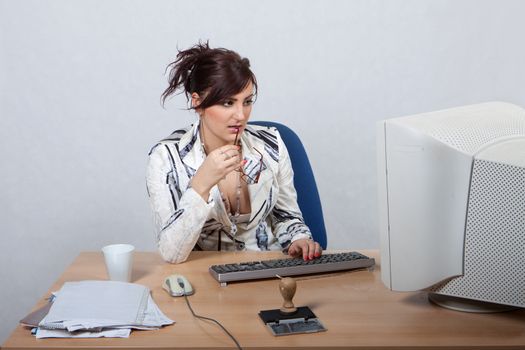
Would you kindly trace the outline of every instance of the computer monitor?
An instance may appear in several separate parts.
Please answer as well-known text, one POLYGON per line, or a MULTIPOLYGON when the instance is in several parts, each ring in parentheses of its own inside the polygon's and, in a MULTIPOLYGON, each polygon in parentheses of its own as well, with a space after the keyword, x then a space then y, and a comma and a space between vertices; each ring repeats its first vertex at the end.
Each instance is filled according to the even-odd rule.
POLYGON ((482 309, 475 308, 469 311, 488 311, 484 307, 492 304, 521 308, 525 307, 525 110, 515 105, 501 102, 490 102, 381 121, 377 129, 378 153, 378 184, 380 215, 381 277, 387 287, 395 291, 428 291, 432 301, 467 310, 471 301, 481 302, 482 309))

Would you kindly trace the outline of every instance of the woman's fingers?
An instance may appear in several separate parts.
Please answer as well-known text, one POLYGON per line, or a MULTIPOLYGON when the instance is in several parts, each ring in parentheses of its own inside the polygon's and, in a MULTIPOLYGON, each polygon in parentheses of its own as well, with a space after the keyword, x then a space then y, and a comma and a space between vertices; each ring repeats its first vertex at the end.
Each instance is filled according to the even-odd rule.
POLYGON ((239 146, 231 145, 227 145, 214 150, 210 155, 217 161, 220 163, 222 162, 226 162, 230 164, 232 159, 235 161, 239 159, 240 157, 239 146))
POLYGON ((240 149, 240 146, 236 145, 225 145, 223 146, 218 148, 211 153, 213 153, 218 152, 216 153, 225 154, 231 156, 235 155, 235 153, 239 153, 240 149))
POLYGON ((319 243, 316 242, 311 239, 300 239, 293 242, 289 249, 289 255, 295 256, 302 255, 304 260, 311 260, 322 255, 322 249, 319 243))
POLYGON ((304 249, 303 252, 303 259, 308 260, 312 260, 316 257, 318 257, 321 255, 320 248, 321 250, 319 243, 316 242, 310 239, 307 240, 305 251, 304 249))
POLYGON ((192 179, 192 186, 206 201, 208 197, 210 189, 220 181, 225 178, 228 174, 242 166, 243 162, 240 158, 240 147, 236 145, 226 145, 215 150, 209 153, 204 162, 199 168, 192 179))
POLYGON ((222 179, 229 173, 243 165, 240 155, 240 147, 237 145, 225 145, 215 150, 208 155, 207 159, 209 158, 212 164, 212 170, 216 175, 216 183, 222 179))
POLYGON ((316 242, 316 248, 315 246, 314 256, 317 257, 321 256, 322 254, 322 248, 318 242, 316 242))

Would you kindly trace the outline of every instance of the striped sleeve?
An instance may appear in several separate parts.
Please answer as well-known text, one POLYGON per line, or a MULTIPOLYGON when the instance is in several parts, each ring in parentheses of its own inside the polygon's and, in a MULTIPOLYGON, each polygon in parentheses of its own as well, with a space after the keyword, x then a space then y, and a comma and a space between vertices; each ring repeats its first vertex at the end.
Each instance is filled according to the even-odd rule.
POLYGON ((164 143, 160 143, 150 152, 146 179, 148 194, 154 217, 156 232, 156 240, 160 253, 165 260, 172 263, 179 263, 185 261, 194 247, 199 237, 200 232, 207 219, 213 204, 207 203, 192 188, 187 186, 188 181, 176 148, 164 143))
POLYGON ((297 194, 294 185, 293 179, 294 175, 287 149, 279 134, 277 134, 279 157, 278 165, 279 167, 277 177, 279 191, 278 191, 276 203, 270 214, 273 228, 277 238, 284 251, 286 251, 291 243, 299 239, 308 238, 312 238, 310 230, 304 222, 300 209, 297 202, 297 194))

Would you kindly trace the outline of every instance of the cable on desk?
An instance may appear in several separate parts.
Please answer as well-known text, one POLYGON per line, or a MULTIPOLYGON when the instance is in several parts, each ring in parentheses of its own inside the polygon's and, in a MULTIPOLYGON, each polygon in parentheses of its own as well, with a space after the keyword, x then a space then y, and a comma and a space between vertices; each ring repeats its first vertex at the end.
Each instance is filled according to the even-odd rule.
POLYGON ((188 297, 185 293, 184 295, 185 299, 188 306, 193 316, 197 318, 206 320, 211 321, 219 325, 234 342, 239 350, 242 350, 242 348, 238 342, 235 338, 221 323, 214 319, 198 315, 194 312, 189 302, 188 297))

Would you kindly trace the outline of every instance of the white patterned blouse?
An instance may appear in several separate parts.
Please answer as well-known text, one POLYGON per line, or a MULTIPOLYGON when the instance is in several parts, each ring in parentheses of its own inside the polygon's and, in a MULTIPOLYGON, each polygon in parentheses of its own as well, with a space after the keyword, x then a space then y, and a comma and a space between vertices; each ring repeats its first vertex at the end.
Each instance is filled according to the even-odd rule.
POLYGON ((147 172, 147 188, 156 228, 156 238, 160 253, 165 260, 172 263, 184 262, 192 250, 286 250, 293 241, 303 238, 311 238, 310 230, 305 224, 297 202, 297 197, 293 182, 293 171, 286 147, 278 131, 274 128, 251 125, 247 126, 241 137, 242 153, 246 162, 243 170, 246 175, 251 203, 252 213, 236 224, 232 222, 230 215, 225 209, 218 186, 212 188, 207 202, 189 186, 190 180, 205 159, 205 154, 200 141, 199 122, 187 128, 176 131, 153 147, 149 155, 149 162, 147 172), (261 167, 261 157, 254 149, 255 148, 263 154, 261 167), (258 176, 258 182, 252 181, 258 176))

